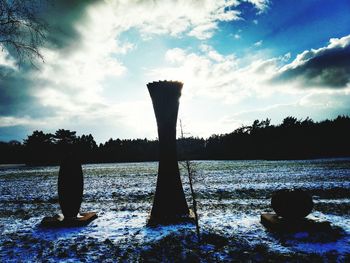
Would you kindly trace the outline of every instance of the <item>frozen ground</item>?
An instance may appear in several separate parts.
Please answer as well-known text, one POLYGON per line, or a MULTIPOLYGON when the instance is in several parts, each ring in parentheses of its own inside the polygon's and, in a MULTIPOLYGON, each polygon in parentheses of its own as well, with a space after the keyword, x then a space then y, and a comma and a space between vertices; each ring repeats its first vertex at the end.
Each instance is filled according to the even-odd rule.
MULTIPOLYGON (((198 194, 200 221, 203 234, 202 244, 197 243, 193 225, 185 225, 150 228, 145 227, 147 216, 150 210, 156 181, 157 163, 99 164, 83 166, 85 182, 84 197, 81 211, 96 211, 100 216, 87 227, 66 229, 43 229, 37 226, 43 217, 60 213, 57 196, 57 181, 58 167, 0 166, 0 262, 37 261, 59 262, 94 261, 125 261, 156 262, 161 261, 186 262, 241 261, 265 262, 269 261, 350 262, 350 159, 330 159, 328 160, 296 161, 207 161, 195 162, 197 173, 195 187, 198 194), (313 196, 315 204, 314 212, 310 216, 330 221, 334 228, 334 233, 279 235, 268 232, 259 222, 261 212, 271 212, 269 204, 272 191, 287 187, 306 188, 313 196)), ((189 193, 187 179, 183 178, 186 193, 189 193)))

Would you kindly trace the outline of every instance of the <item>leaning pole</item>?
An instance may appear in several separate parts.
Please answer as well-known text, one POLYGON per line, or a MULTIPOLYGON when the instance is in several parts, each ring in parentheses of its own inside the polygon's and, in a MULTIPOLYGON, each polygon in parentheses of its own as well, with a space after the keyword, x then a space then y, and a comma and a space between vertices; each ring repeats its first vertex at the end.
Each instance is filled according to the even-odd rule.
POLYGON ((152 101, 158 127, 159 149, 159 164, 156 191, 154 196, 153 205, 148 223, 148 225, 169 224, 191 220, 188 206, 185 197, 181 181, 177 159, 176 136, 176 127, 180 97, 183 83, 175 81, 161 81, 149 83, 147 85, 152 101))

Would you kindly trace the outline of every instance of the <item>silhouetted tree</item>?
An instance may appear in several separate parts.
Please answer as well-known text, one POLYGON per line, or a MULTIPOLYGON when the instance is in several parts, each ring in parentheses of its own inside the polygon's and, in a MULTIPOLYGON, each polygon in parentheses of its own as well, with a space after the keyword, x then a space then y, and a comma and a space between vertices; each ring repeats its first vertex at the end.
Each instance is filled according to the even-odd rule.
POLYGON ((59 163, 67 154, 71 154, 74 153, 74 154, 77 158, 80 158, 80 156, 78 157, 78 152, 76 152, 77 148, 77 140, 76 133, 77 132, 68 130, 62 129, 60 129, 55 132, 54 138, 54 142, 56 146, 55 148, 59 156, 58 155, 59 163))
POLYGON ((300 125, 301 122, 297 120, 297 118, 289 116, 290 117, 286 117, 283 121, 281 125, 281 128, 293 128, 299 125, 300 125))
POLYGON ((60 145, 71 145, 75 142, 77 137, 76 138, 76 133, 77 132, 68 130, 62 129, 58 129, 60 130, 57 130, 54 136, 54 140, 55 144, 60 145))
POLYGON ((31 164, 47 164, 53 162, 54 162, 55 157, 53 155, 53 135, 49 133, 47 134, 46 134, 41 131, 34 131, 32 135, 28 136, 28 138, 24 140, 24 142, 26 153, 26 163, 31 164))
POLYGON ((92 135, 90 134, 88 135, 82 135, 81 137, 77 137, 75 140, 75 148, 76 154, 80 156, 80 159, 85 161, 86 162, 93 162, 96 158, 96 154, 95 154, 98 148, 98 147, 92 135))
MULTIPOLYGON (((293 117, 286 117, 280 125, 271 125, 270 119, 256 120, 250 125, 240 127, 231 133, 211 136, 207 139, 192 137, 177 139, 178 148, 184 150, 179 152, 179 159, 183 160, 188 159, 196 160, 205 159, 227 160, 234 159, 296 159, 350 156, 350 138, 348 134, 350 129, 350 116, 339 116, 335 119, 316 122, 309 118, 299 120, 293 117)), ((154 140, 140 139, 129 140, 111 139, 97 146, 92 134, 77 136, 75 131, 60 129, 54 135, 40 131, 34 131, 22 144, 16 140, 6 143, 0 141, 0 163, 12 163, 25 162, 29 164, 57 164, 62 156, 69 150, 74 152, 84 163, 95 162, 117 162, 150 161, 158 160, 158 141, 154 140)))
POLYGON ((25 161, 24 147, 19 141, 13 140, 7 143, 1 142, 0 143, 0 163, 24 163, 25 161))

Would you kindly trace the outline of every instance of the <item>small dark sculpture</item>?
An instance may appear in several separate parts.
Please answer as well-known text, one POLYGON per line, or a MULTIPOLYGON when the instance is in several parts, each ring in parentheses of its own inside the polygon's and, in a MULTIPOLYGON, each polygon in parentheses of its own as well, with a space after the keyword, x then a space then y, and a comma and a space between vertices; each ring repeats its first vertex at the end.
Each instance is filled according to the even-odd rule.
POLYGON ((313 204, 312 197, 306 192, 302 190, 287 190, 280 190, 273 193, 271 201, 272 207, 276 213, 265 213, 261 214, 261 223, 270 231, 283 234, 300 232, 315 233, 321 233, 322 236, 334 233, 330 222, 316 219, 304 218, 313 210, 313 204))
POLYGON ((280 190, 272 194, 271 204, 273 209, 277 215, 286 219, 300 219, 305 217, 312 211, 313 207, 313 203, 312 198, 307 192, 300 190, 289 190, 280 190))
POLYGON ((71 154, 64 158, 60 166, 59 174, 58 179, 58 189, 59 203, 63 214, 65 218, 72 218, 77 217, 79 212, 82 200, 83 192, 83 176, 81 163, 71 154))
POLYGON ((44 217, 40 225, 43 227, 48 227, 52 228, 61 227, 79 227, 88 225, 92 221, 97 218, 96 212, 91 212, 79 213, 80 207, 82 202, 83 192, 83 174, 82 170, 81 163, 78 159, 71 154, 68 154, 62 161, 60 167, 58 179, 58 192, 59 202, 63 215, 59 214, 52 216, 44 217))

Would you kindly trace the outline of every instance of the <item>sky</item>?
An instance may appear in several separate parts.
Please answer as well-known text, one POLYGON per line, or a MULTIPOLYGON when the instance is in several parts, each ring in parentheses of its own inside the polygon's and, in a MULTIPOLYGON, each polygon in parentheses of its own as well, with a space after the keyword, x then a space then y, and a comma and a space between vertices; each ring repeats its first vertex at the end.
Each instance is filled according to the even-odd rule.
POLYGON ((37 62, 37 67, 19 66, 15 58, 3 47, 0 53, 0 141, 23 140, 35 130, 53 133, 60 128, 76 131, 78 135, 91 133, 99 144, 111 138, 157 138, 157 128, 151 100, 146 86, 148 82, 163 80, 176 80, 184 83, 180 104, 179 114, 185 133, 193 136, 208 137, 213 134, 229 133, 243 125, 249 125, 256 119, 271 119, 272 124, 278 124, 286 117, 308 118, 318 121, 350 113, 350 0, 305 0, 301 1, 281 0, 137 0, 62 0, 46 6, 41 15, 49 25, 46 41, 39 47, 45 62, 37 62))

